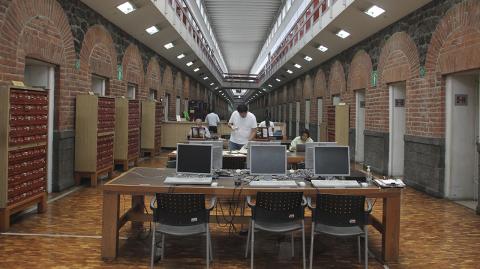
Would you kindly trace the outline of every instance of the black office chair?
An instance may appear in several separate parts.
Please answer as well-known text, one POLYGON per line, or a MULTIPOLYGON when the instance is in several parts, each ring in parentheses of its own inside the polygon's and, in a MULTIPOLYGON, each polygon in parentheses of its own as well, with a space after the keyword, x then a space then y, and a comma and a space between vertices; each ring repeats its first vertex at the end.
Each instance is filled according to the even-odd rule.
POLYGON ((368 200, 368 207, 365 211, 365 202, 366 200, 364 196, 331 195, 327 194, 317 194, 316 199, 316 207, 313 207, 310 197, 308 200, 308 206, 312 211, 312 226, 311 235, 310 258, 310 269, 312 268, 313 262, 314 235, 321 233, 336 236, 357 236, 358 248, 358 255, 359 263, 361 263, 361 255, 360 236, 364 235, 365 243, 365 268, 368 268, 368 229, 367 227, 369 215, 372 209, 372 206, 368 200))
POLYGON ((157 245, 155 240, 157 232, 161 234, 161 259, 164 259, 165 239, 165 235, 183 236, 187 236, 206 233, 206 260, 207 268, 209 268, 210 260, 213 260, 210 234, 209 227, 209 218, 210 212, 214 207, 216 203, 216 198, 212 197, 209 208, 205 207, 205 194, 181 194, 159 193, 151 200, 150 207, 153 211, 152 245, 151 254, 151 260, 150 267, 153 268, 155 257, 155 249, 157 245), (155 208, 155 202, 157 206, 155 208))
POLYGON ((302 230, 302 233, 303 268, 306 268, 305 247, 304 211, 304 209, 307 203, 302 192, 258 192, 256 196, 256 203, 252 204, 250 195, 247 199, 248 206, 252 208, 252 215, 248 231, 245 257, 248 257, 249 243, 251 243, 251 249, 250 253, 251 257, 251 268, 253 268, 254 258, 254 239, 255 229, 257 229, 277 233, 284 233, 291 232, 292 256, 294 255, 294 243, 293 232, 298 230, 302 230))

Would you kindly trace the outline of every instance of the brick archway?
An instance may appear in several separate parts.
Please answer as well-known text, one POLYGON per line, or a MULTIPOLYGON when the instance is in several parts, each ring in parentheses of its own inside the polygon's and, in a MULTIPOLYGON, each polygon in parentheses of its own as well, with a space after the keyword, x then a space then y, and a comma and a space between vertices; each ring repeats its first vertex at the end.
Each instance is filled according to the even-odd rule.
POLYGON ((345 75, 343 67, 341 63, 337 60, 338 61, 335 61, 331 67, 330 71, 328 84, 329 94, 332 95, 343 94, 346 90, 346 86, 345 75))
POLYGON ((158 61, 156 57, 152 57, 149 62, 146 73, 145 82, 145 87, 149 92, 150 90, 151 89, 156 90, 157 94, 157 98, 159 98, 164 95, 162 91, 161 90, 161 84, 160 67, 158 61))
POLYGON ((325 74, 322 69, 319 69, 316 74, 315 79, 314 85, 314 89, 313 93, 315 97, 324 97, 327 95, 327 91, 326 80, 325 74))
MULTIPOLYGON (((142 99, 146 97, 144 90, 144 73, 143 62, 139 51, 137 46, 131 43, 127 48, 124 55, 122 62, 123 70, 123 74, 125 83, 132 83, 137 84, 138 88, 138 99, 142 99)), ((122 90, 125 94, 121 95, 126 95, 127 88, 125 84, 124 90, 122 90)))

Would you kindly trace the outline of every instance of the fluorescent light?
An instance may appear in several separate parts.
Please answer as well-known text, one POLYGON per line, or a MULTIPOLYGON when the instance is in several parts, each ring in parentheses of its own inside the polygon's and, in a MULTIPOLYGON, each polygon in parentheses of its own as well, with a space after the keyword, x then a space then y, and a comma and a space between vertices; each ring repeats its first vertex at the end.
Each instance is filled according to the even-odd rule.
POLYGON ((271 88, 274 87, 270 84, 267 85, 271 88))
POLYGON ((152 26, 144 30, 149 34, 152 35, 159 32, 159 30, 156 26, 152 26))
POLYGON ((289 70, 286 70, 287 73, 292 74, 294 72, 292 71, 288 69, 289 70))
POLYGON ((184 58, 185 56, 185 54, 181 53, 183 54, 178 55, 177 58, 180 59, 184 58))
POLYGON ((294 64, 295 67, 299 69, 302 67, 302 66, 298 64, 294 64))
POLYGON ((321 45, 318 47, 318 51, 319 50, 322 52, 326 52, 328 49, 328 47, 321 45))
POLYGON ((280 82, 282 81, 278 78, 276 78, 277 83, 278 82, 280 82))
POLYGON ((136 10, 135 6, 129 2, 128 1, 124 3, 118 6, 117 5, 117 10, 118 9, 125 14, 128 14, 136 10))
POLYGON ((369 8, 369 9, 365 11, 365 15, 366 14, 374 18, 375 18, 384 13, 385 11, 385 10, 375 5, 369 8))
POLYGON ((338 31, 336 35, 339 36, 339 37, 344 39, 348 37, 349 35, 350 37, 350 33, 342 29, 338 31))
POLYGON ((189 61, 191 62, 186 63, 187 66, 189 66, 193 65, 193 62, 189 61))
POLYGON ((210 77, 206 76, 202 79, 206 80, 210 77))
POLYGON ((170 49, 174 47, 173 43, 170 42, 170 43, 165 44, 164 46, 166 49, 170 49))
POLYGON ((197 68, 196 68, 192 71, 197 72, 201 69, 197 68))
POLYGON ((214 84, 213 81, 210 85, 211 86, 215 85, 214 84))
POLYGON ((313 60, 310 56, 305 56, 304 59, 309 62, 313 60))
POLYGON ((216 88, 215 86, 215 90, 219 89, 218 85, 216 88))

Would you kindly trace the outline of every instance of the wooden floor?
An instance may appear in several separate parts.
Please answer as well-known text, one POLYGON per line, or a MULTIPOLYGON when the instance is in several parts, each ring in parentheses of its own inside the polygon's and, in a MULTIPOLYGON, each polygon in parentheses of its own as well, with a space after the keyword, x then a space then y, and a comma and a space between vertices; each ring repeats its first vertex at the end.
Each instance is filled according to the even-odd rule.
MULTIPOLYGON (((101 234, 102 185, 96 188, 84 186, 71 189, 71 193, 65 196, 56 194, 49 197, 57 199, 48 204, 47 212, 39 215, 33 212, 16 217, 9 232, 0 235, 0 268, 147 268, 150 251, 149 225, 145 225, 143 232, 134 230, 127 224, 121 231, 119 258, 113 262, 105 262, 100 258, 101 234)), ((400 257, 399 264, 389 264, 388 268, 480 268, 480 218, 474 211, 450 201, 434 198, 407 187, 402 198, 400 257)), ((290 236, 260 234, 256 235, 255 263, 257 268, 301 268, 301 233, 296 233, 295 244, 295 257, 290 258, 290 236)), ((314 268, 364 268, 357 260, 356 239, 341 239, 317 236, 315 241, 314 268)), ((236 232, 229 232, 229 228, 211 224, 214 256, 213 268, 249 268, 249 260, 243 258, 246 237, 236 232)), ((157 264, 157 268, 204 268, 204 238, 199 236, 186 239, 167 237, 165 259, 157 264)), ((371 227, 369 242, 372 255, 377 255, 381 250, 381 236, 371 227)), ((165 165, 166 154, 153 160, 140 162, 141 166, 161 167, 165 165)), ((384 268, 384 266, 372 256, 369 263, 370 268, 384 268)), ((127 197, 122 197, 120 210, 125 211, 130 201, 127 197)), ((374 214, 381 216, 381 201, 376 201, 374 214)), ((308 226, 307 231, 307 253, 310 239, 308 226)))

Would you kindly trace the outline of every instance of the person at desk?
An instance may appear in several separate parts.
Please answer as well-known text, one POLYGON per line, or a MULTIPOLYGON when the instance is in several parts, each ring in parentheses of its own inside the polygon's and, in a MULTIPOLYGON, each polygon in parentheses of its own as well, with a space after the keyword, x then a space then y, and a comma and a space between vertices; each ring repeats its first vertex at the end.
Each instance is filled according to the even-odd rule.
POLYGON ((190 129, 189 134, 188 134, 190 138, 210 138, 211 136, 209 131, 207 127, 205 126, 203 126, 202 120, 199 118, 198 117, 195 121, 195 126, 194 126, 190 129), (195 133, 194 129, 198 130, 198 133, 195 133))
POLYGON ((211 110, 210 110, 205 119, 205 122, 207 122, 209 131, 212 133, 217 133, 218 131, 217 127, 220 122, 219 116, 211 110))
POLYGON ((254 114, 248 111, 248 107, 243 104, 237 106, 237 110, 233 112, 229 120, 228 124, 232 131, 230 136, 229 145, 229 150, 239 150, 246 144, 256 136, 257 123, 256 118, 254 114))
POLYGON ((269 115, 267 115, 264 121, 261 122, 258 126, 258 127, 267 128, 268 130, 268 135, 269 137, 273 137, 274 133, 274 123, 270 121, 270 119, 269 115))
POLYGON ((289 150, 292 151, 296 151, 297 144, 302 144, 314 142, 310 137, 310 134, 308 129, 304 129, 301 133, 301 136, 299 136, 292 140, 289 150))

